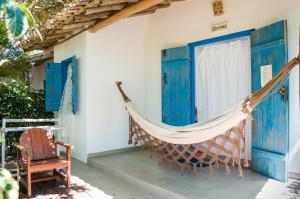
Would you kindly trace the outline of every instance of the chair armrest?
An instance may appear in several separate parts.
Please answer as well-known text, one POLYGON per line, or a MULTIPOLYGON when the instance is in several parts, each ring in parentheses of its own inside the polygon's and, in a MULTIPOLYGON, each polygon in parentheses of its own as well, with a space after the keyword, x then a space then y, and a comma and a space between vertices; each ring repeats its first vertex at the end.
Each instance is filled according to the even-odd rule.
POLYGON ((26 152, 27 154, 32 152, 30 148, 25 147, 19 144, 15 144, 13 145, 17 148, 16 149, 22 152, 26 152))
POLYGON ((60 141, 56 140, 53 142, 57 145, 60 145, 66 147, 68 149, 72 148, 71 147, 71 145, 70 144, 66 144, 60 141))
POLYGON ((66 144, 60 141, 56 140, 55 142, 54 140, 55 145, 60 145, 66 148, 66 159, 69 161, 71 161, 71 145, 70 144, 66 144))
POLYGON ((22 159, 22 152, 26 153, 27 158, 26 159, 27 163, 26 163, 28 168, 29 167, 30 167, 32 156, 32 150, 29 148, 23 146, 19 144, 14 144, 15 148, 16 146, 17 152, 17 157, 18 161, 20 161, 25 162, 22 159))

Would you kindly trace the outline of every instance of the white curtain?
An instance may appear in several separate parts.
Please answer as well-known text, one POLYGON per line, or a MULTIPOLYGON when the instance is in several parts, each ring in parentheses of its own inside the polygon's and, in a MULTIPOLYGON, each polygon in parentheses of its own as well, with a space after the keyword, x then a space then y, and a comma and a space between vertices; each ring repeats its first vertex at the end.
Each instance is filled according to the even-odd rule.
MULTIPOLYGON (((73 87, 72 80, 72 74, 73 69, 72 64, 68 65, 67 73, 67 77, 64 88, 59 113, 59 125, 64 129, 61 133, 61 139, 66 143, 71 144, 74 148, 74 136, 75 138, 74 132, 75 120, 75 116, 72 111, 72 85, 73 87)), ((77 149, 73 148, 72 150, 74 151, 77 149)))
POLYGON ((198 112, 197 117, 198 121, 202 121, 210 119, 222 113, 238 103, 251 93, 251 60, 250 37, 244 37, 238 39, 196 47, 195 50, 195 85, 196 105, 198 112))

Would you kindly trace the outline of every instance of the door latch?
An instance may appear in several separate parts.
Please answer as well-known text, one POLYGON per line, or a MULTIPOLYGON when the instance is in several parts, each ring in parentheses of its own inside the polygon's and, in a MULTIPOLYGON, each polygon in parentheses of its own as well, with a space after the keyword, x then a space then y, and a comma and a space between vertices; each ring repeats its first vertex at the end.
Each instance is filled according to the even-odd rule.
POLYGON ((280 98, 284 101, 287 101, 288 99, 288 88, 286 86, 282 86, 278 91, 278 94, 282 97, 280 98))

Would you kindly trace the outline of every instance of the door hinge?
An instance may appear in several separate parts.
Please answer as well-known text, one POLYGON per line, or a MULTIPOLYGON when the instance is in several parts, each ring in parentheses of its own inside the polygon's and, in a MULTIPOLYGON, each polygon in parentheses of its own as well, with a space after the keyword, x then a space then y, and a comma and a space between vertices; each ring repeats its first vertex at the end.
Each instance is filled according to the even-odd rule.
POLYGON ((165 48, 162 52, 163 56, 164 57, 165 57, 167 53, 165 48))
POLYGON ((163 83, 166 84, 167 84, 167 75, 164 71, 163 78, 163 83))

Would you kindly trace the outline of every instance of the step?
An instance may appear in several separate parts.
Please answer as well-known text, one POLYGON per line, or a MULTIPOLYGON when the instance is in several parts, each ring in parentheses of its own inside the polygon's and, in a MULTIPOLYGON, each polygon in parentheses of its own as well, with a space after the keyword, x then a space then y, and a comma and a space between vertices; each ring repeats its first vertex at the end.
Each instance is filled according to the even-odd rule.
POLYGON ((101 163, 102 162, 98 160, 97 156, 96 158, 94 157, 95 158, 90 158, 88 161, 88 165, 97 168, 99 171, 111 176, 114 178, 119 178, 119 179, 124 181, 129 184, 130 184, 137 189, 141 190, 139 191, 145 190, 145 192, 151 192, 153 198, 168 199, 172 198, 173 199, 183 199, 187 198, 178 194, 168 190, 160 187, 138 178, 123 171, 114 167, 111 167, 101 163))
POLYGON ((150 190, 158 196, 152 198, 219 198, 220 194, 221 194, 227 198, 254 198, 266 182, 267 178, 259 175, 248 170, 244 170, 244 178, 238 176, 236 168, 231 168, 231 176, 226 176, 224 167, 220 166, 213 175, 208 175, 207 168, 203 168, 199 171, 197 176, 193 176, 193 169, 189 169, 185 170, 184 176, 181 176, 178 168, 176 167, 169 168, 169 165, 164 164, 160 167, 158 163, 159 162, 159 158, 157 154, 152 154, 152 158, 150 158, 151 155, 149 151, 142 152, 140 151, 129 151, 120 153, 101 156, 89 158, 88 164, 96 167, 103 172, 126 181, 127 182, 132 184, 139 189, 150 190))

